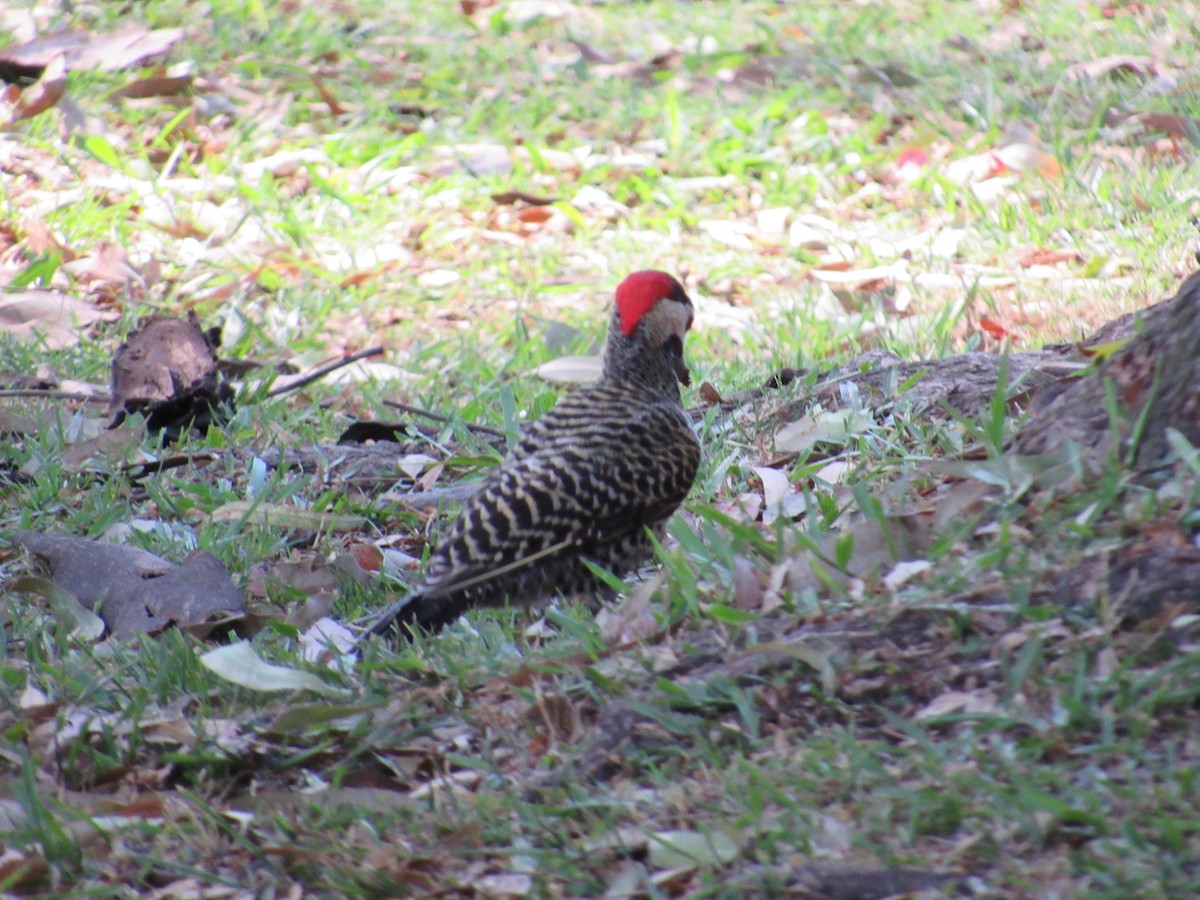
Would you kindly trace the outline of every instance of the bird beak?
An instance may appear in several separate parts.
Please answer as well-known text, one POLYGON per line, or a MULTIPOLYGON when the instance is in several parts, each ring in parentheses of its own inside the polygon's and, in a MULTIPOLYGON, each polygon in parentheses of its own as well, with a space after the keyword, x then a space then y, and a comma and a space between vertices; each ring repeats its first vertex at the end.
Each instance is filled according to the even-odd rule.
POLYGON ((679 355, 673 360, 675 369, 675 374, 682 385, 687 386, 691 386, 691 381, 690 372, 682 355, 679 355))

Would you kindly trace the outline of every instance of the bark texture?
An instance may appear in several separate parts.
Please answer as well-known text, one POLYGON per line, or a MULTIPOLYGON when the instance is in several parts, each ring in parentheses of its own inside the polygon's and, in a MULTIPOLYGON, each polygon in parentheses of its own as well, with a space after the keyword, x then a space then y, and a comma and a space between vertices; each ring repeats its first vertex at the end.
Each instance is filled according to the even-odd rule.
POLYGON ((1070 442, 1088 449, 1090 458, 1099 465, 1113 451, 1125 454, 1132 440, 1137 439, 1135 461, 1141 469, 1158 464, 1168 452, 1168 428, 1179 430, 1193 445, 1200 443, 1200 271, 1189 277, 1172 299, 1151 309, 1127 343, 1092 374, 1069 386, 1031 416, 1016 437, 1015 448, 1025 454, 1052 452, 1070 442), (1111 389, 1119 407, 1114 421, 1107 395, 1111 389))

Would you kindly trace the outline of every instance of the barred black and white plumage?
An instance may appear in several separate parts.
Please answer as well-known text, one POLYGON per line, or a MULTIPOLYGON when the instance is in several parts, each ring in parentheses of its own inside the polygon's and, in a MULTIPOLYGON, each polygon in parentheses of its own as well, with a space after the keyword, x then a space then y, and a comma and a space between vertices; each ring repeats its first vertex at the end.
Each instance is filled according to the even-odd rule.
POLYGON ((565 396, 546 416, 527 427, 517 445, 469 500, 429 560, 421 586, 385 612, 369 630, 376 634, 415 629, 437 631, 473 607, 528 604, 547 597, 597 591, 602 585, 584 561, 623 575, 651 559, 654 548, 646 529, 657 535, 691 489, 700 460, 700 447, 681 402, 679 385, 690 383, 682 345, 695 311, 681 284, 665 273, 649 271, 632 274, 619 287, 606 345, 603 373, 598 383, 565 396))

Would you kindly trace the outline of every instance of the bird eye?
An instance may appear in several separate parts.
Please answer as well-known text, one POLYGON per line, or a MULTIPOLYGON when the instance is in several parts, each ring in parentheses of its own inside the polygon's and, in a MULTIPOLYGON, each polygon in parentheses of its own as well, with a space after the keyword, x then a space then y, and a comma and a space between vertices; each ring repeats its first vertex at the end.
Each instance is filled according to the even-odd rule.
POLYGON ((669 356, 682 357, 683 351, 683 346, 681 338, 677 335, 673 335, 664 342, 664 352, 669 356))

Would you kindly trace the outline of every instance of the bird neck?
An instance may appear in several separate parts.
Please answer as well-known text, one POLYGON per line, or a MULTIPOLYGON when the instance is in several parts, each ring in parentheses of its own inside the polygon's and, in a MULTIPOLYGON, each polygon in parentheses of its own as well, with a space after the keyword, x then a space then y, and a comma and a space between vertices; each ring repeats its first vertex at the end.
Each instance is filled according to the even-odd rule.
POLYGON ((603 359, 602 384, 633 384, 645 386, 657 395, 680 402, 679 379, 671 361, 660 346, 655 346, 652 340, 647 339, 643 331, 637 331, 633 337, 626 337, 622 332, 618 321, 614 318, 609 330, 603 359))

